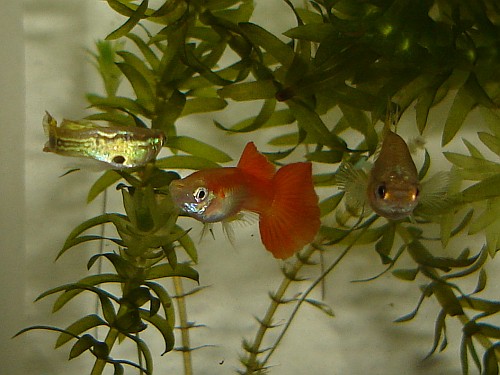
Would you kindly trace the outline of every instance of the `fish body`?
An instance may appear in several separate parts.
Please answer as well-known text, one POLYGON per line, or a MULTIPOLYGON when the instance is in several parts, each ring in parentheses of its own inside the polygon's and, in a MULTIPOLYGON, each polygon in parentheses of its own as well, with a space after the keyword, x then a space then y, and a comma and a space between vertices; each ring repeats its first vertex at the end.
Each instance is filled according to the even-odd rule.
POLYGON ((48 138, 43 151, 66 156, 89 158, 103 162, 115 169, 120 169, 141 166, 154 159, 160 151, 165 141, 165 135, 160 130, 136 127, 116 126, 99 126, 91 122, 63 120, 59 127, 56 120, 47 112, 43 120, 44 130, 48 138))
POLYGON ((349 164, 342 165, 337 176, 339 185, 346 193, 347 202, 348 206, 355 209, 369 206, 379 215, 391 220, 400 220, 411 215, 420 200, 420 184, 416 167, 412 159, 408 146, 400 136, 386 128, 383 141, 376 159, 368 175, 363 171, 349 164))
POLYGON ((246 145, 237 167, 216 168, 198 171, 185 178, 173 181, 170 186, 170 191, 173 201, 180 210, 202 222, 206 223, 230 221, 242 212, 249 211, 259 215, 259 228, 263 244, 276 258, 283 259, 291 256, 313 240, 320 227, 320 211, 312 180, 312 163, 295 163, 284 166, 276 171, 274 165, 269 162, 266 157, 258 152, 254 144, 251 142, 246 145))
POLYGON ((367 196, 369 204, 376 213, 391 220, 397 220, 402 219, 410 215, 418 204, 419 196, 420 184, 416 167, 413 161, 407 145, 401 137, 392 131, 387 131, 384 138, 378 157, 374 163, 369 175, 367 190, 367 196))

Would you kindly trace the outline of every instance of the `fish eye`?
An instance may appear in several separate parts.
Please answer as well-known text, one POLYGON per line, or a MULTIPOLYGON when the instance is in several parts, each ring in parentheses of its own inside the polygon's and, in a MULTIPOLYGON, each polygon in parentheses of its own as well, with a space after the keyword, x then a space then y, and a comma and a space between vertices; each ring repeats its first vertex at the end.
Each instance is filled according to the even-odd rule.
POLYGON ((125 161, 125 157, 121 156, 122 155, 118 155, 114 157, 113 157, 112 161, 114 162, 112 163, 119 164, 123 164, 125 161))
POLYGON ((386 195, 386 188, 384 184, 383 184, 378 187, 376 192, 378 196, 380 199, 384 199, 386 195))
POLYGON ((200 187, 195 190, 193 195, 196 202, 200 202, 204 200, 207 196, 208 194, 208 190, 204 187, 200 187))

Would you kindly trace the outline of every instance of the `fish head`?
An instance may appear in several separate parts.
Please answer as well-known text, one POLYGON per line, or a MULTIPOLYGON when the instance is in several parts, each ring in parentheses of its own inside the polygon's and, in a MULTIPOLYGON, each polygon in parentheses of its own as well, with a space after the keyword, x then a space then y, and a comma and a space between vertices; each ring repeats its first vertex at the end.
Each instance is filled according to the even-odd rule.
MULTIPOLYGON (((240 211, 243 198, 243 192, 238 189, 227 189, 222 186, 216 185, 208 179, 210 173, 217 174, 218 170, 207 170, 196 172, 186 178, 172 181, 169 187, 170 194, 175 205, 178 209, 200 221, 207 223, 222 221, 235 216, 240 211)), ((221 172, 229 168, 220 168, 221 172)))
POLYGON ((408 178, 408 176, 403 176, 394 174, 385 179, 373 179, 368 186, 368 199, 371 206, 376 213, 386 218, 393 220, 400 220, 410 215, 418 204, 420 184, 417 180, 408 178))

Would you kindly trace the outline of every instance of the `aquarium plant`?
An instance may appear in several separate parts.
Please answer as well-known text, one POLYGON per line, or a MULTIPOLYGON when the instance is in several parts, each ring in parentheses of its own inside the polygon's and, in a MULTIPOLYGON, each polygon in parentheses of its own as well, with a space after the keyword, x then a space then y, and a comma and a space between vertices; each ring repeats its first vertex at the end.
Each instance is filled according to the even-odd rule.
POLYGON ((282 266, 283 281, 270 292, 269 306, 258 318, 258 329, 254 337, 242 339, 240 374, 272 373, 272 358, 304 302, 313 305, 333 317, 333 311, 325 301, 311 298, 311 291, 321 285, 333 271, 340 272, 345 255, 358 246, 368 247, 396 282, 412 282, 422 296, 397 322, 410 322, 425 302, 440 305, 428 357, 447 348, 447 322, 453 319, 461 322, 460 352, 456 354, 464 373, 498 374, 500 328, 493 323, 500 309, 499 301, 480 297, 488 287, 486 265, 493 262, 500 245, 500 28, 500 4, 495 0, 319 0, 300 3, 283 0, 295 20, 284 33, 276 36, 253 19, 254 0, 169 0, 162 2, 122 0, 106 0, 111 10, 123 16, 123 24, 98 43, 94 61, 104 84, 104 92, 86 95, 91 110, 85 121, 104 122, 112 126, 151 128, 164 132, 166 156, 131 168, 112 168, 102 174, 89 189, 88 202, 107 191, 122 196, 123 212, 106 212, 79 225, 68 236, 57 258, 85 242, 96 243, 96 254, 85 261, 91 275, 44 292, 37 299, 55 295, 54 312, 83 293, 95 294, 100 310, 82 317, 67 327, 31 326, 21 332, 40 329, 58 332, 56 347, 69 345, 69 359, 85 354, 94 364, 91 375, 102 374, 105 367, 113 368, 115 374, 123 374, 127 366, 142 374, 154 374, 154 356, 141 332, 155 329, 163 339, 166 353, 175 349, 183 354, 185 374, 197 373, 191 363, 190 330, 196 326, 189 321, 186 301, 195 291, 203 299, 202 287, 187 293, 182 285, 185 279, 199 280, 197 246, 211 246, 205 242, 195 245, 187 228, 176 223, 180 213, 169 195, 169 183, 180 178, 178 172, 236 165, 231 156, 200 139, 184 135, 177 121, 194 114, 226 111, 241 103, 258 103, 258 111, 225 124, 215 120, 198 125, 217 131, 249 136, 273 127, 275 133, 266 142, 277 151, 264 154, 276 165, 286 165, 289 157, 312 163, 323 171, 314 173, 314 183, 319 196, 322 225, 316 239, 282 266), (438 199, 417 205, 408 218, 384 218, 349 197, 349 185, 342 184, 345 167, 367 175, 388 127, 387 114, 409 115, 416 132, 439 134, 442 149, 425 150, 424 162, 417 165, 419 182, 438 199), (470 248, 455 248, 442 255, 455 237, 475 235, 482 240, 470 248), (137 346, 137 358, 117 358, 113 349, 127 339, 137 346), (435 107, 446 101, 452 102, 443 124, 429 120, 435 107), (284 325, 275 324, 275 314, 284 304, 294 306, 284 325), (447 159, 447 168, 436 175, 429 172, 438 153, 447 159), (467 153, 449 152, 446 145, 461 135, 467 153), (472 111, 480 114, 488 126, 480 131, 467 121, 472 111), (109 262, 114 272, 95 272, 97 262, 109 262), (116 236, 106 237, 98 231, 101 225, 113 226, 116 236), (114 251, 99 253, 99 241, 114 243, 114 251), (475 278, 476 287, 465 291, 461 280, 475 278), (335 250, 336 258, 331 263, 321 264, 324 255, 335 250), (92 333, 97 326, 107 334, 101 340, 92 333), (174 280, 174 291, 165 287, 164 279, 174 280), (174 329, 180 330, 181 342, 174 342, 174 329), (305 280, 305 271, 316 276, 305 280), (265 337, 271 338, 272 345, 264 344, 265 337), (302 288, 296 295, 291 285, 302 288))

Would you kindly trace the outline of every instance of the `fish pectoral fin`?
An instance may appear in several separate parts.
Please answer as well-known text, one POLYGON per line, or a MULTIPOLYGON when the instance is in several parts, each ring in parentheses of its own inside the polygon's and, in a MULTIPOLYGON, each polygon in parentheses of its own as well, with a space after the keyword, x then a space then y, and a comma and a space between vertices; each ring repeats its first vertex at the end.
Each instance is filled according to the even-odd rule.
POLYGON ((367 202, 366 190, 368 185, 368 177, 364 170, 355 167, 349 163, 345 163, 340 166, 336 176, 337 185, 340 189, 345 191, 347 208, 350 210, 358 211, 363 209, 364 207, 368 207, 367 202))
POLYGON ((449 172, 437 172, 432 176, 421 183, 420 190, 419 204, 420 208, 430 209, 439 211, 441 208, 446 206, 449 202, 447 198, 447 194, 450 183, 450 177, 449 172))

